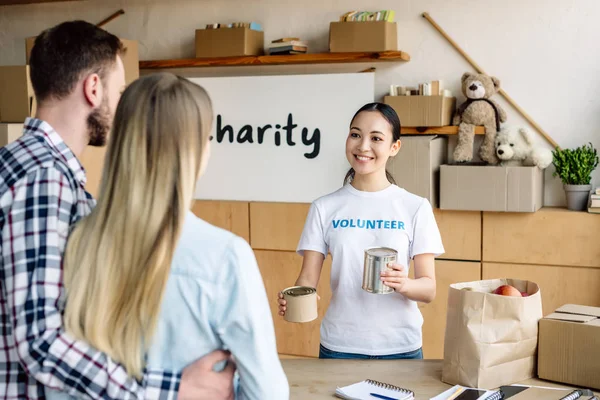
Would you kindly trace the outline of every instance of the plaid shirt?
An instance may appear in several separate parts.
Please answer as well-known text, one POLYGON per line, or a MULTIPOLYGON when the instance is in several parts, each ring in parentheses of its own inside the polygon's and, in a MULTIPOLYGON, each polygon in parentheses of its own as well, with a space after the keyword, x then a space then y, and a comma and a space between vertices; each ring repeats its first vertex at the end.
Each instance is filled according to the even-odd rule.
POLYGON ((83 342, 75 340, 65 332, 62 325, 65 297, 62 281, 61 259, 70 229, 75 222, 89 214, 96 202, 84 188, 86 177, 81 164, 53 128, 41 120, 28 118, 25 122, 24 135, 16 141, 0 149, 0 400, 27 399, 44 399, 44 385, 67 392, 73 396, 95 399, 128 399, 141 398, 176 399, 181 376, 171 372, 146 370, 141 384, 129 377, 122 366, 83 342))

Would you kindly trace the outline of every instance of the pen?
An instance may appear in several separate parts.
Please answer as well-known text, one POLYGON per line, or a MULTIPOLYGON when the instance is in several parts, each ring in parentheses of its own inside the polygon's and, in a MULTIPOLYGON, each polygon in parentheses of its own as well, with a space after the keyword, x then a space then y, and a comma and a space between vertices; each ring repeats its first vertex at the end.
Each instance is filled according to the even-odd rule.
POLYGON ((397 399, 382 395, 374 393, 370 393, 371 396, 386 400, 397 400, 397 399))
POLYGON ((458 395, 464 391, 464 389, 463 387, 459 387, 447 400, 451 400, 456 398, 458 395))

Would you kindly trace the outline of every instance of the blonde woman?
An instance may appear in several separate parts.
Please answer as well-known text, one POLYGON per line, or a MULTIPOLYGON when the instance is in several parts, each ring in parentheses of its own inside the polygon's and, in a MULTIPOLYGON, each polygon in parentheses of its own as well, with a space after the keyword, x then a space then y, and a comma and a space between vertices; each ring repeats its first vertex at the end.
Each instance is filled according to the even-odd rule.
MULTIPOLYGON (((162 73, 142 77, 127 88, 118 105, 107 151, 98 203, 90 215, 79 222, 68 240, 64 261, 64 277, 67 294, 65 317, 66 330, 120 362, 131 376, 140 379, 146 366, 180 370, 197 358, 216 349, 226 349, 232 353, 239 373, 238 398, 268 400, 289 398, 289 387, 277 354, 273 324, 263 283, 252 250, 244 240, 197 218, 190 211, 196 183, 208 160, 212 110, 210 99, 201 87, 185 79, 171 74, 162 73)), ((51 400, 63 395, 48 390, 51 400)))

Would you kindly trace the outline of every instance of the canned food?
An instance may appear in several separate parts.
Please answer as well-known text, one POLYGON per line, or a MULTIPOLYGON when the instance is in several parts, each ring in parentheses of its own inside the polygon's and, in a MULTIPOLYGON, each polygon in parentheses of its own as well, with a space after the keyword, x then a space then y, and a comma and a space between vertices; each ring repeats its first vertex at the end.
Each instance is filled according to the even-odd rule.
POLYGON ((296 286, 287 288, 282 291, 283 297, 287 304, 284 319, 289 322, 308 322, 316 319, 318 315, 317 306, 317 296, 315 288, 303 286, 296 286))
POLYGON ((397 260, 397 251, 393 249, 384 247, 373 247, 365 250, 363 276, 362 289, 368 292, 378 294, 386 294, 394 292, 394 289, 384 284, 381 280, 381 273, 386 270, 393 270, 387 266, 390 263, 395 263, 397 260))

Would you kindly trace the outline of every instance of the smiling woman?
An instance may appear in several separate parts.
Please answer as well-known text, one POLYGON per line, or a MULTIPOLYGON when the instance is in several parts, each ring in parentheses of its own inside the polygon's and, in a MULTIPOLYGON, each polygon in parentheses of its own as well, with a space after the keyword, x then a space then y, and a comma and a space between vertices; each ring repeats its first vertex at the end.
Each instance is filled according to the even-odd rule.
MULTIPOLYGON (((369 103, 360 108, 351 120, 346 141, 346 158, 352 167, 346 176, 343 187, 314 201, 311 205, 297 251, 303 258, 302 270, 294 285, 317 288, 325 256, 332 254, 331 277, 332 298, 321 326, 321 341, 320 358, 422 358, 422 316, 416 302, 432 302, 436 293, 434 257, 445 252, 431 206, 427 199, 415 195, 397 186, 386 169, 387 161, 398 153, 401 145, 400 136, 401 125, 397 114, 390 106, 380 103, 369 103), (378 278, 388 289, 385 295, 371 293, 362 288, 365 250, 374 247, 392 248, 397 254, 396 262, 390 263, 378 278), (414 260, 414 279, 408 277, 410 260, 414 260)), ((285 316, 287 304, 280 293, 278 300, 280 315, 285 316)))
MULTIPOLYGON (((368 174, 378 170, 387 163, 387 159, 396 155, 400 148, 401 144, 400 140, 401 124, 396 112, 390 106, 380 103, 369 103, 359 109, 354 116, 350 125, 350 132, 346 144, 346 155, 351 166, 343 182, 349 184, 354 178, 358 168, 361 174, 368 174), (387 136, 392 136, 387 141, 385 132, 389 132, 387 136)), ((392 175, 386 170, 386 177, 389 182, 395 184, 392 175)))

